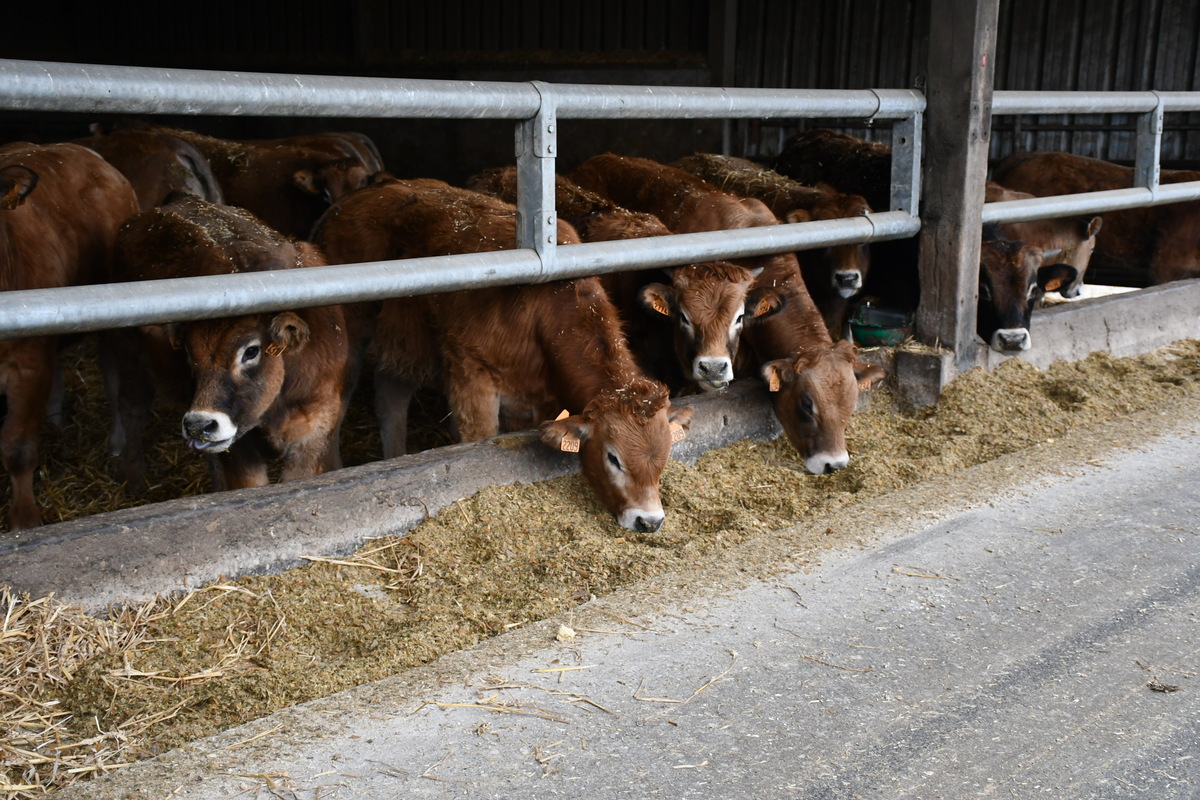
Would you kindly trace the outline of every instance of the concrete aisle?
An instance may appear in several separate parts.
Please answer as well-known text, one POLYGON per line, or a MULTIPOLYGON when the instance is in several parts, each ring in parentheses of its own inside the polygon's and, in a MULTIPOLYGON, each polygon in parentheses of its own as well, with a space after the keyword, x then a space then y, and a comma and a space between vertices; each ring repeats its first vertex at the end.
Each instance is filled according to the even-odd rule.
POLYGON ((501 637, 426 673, 387 681, 285 712, 75 790, 67 797, 228 798, 712 798, 1194 798, 1200 795, 1200 444, 1194 419, 1145 444, 1035 479, 966 511, 910 514, 916 520, 863 549, 831 553, 816 567, 680 600, 643 591, 644 610, 614 614, 599 600, 571 615, 578 635, 565 643, 552 639, 558 621, 501 637))

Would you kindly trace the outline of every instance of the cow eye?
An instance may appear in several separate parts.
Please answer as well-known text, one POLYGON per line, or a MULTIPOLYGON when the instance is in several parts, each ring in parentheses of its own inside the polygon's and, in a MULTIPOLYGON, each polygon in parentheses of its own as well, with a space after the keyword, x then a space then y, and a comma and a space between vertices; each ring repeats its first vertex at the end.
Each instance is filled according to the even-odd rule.
POLYGON ((620 470, 622 469, 621 462, 617 455, 613 452, 609 451, 607 455, 607 460, 615 469, 620 470))
POLYGON ((801 398, 799 402, 799 409, 802 415, 810 419, 815 416, 815 405, 811 397, 806 395, 801 398))
POLYGON ((254 361, 259 357, 261 349, 259 345, 252 345, 245 348, 242 357, 242 363, 248 363, 254 361))
POLYGON ((745 314, 741 312, 737 317, 735 321, 735 325, 741 327, 743 324, 745 314))
POLYGON ((686 312, 681 309, 680 314, 681 323, 688 328, 692 327, 692 322, 686 312))

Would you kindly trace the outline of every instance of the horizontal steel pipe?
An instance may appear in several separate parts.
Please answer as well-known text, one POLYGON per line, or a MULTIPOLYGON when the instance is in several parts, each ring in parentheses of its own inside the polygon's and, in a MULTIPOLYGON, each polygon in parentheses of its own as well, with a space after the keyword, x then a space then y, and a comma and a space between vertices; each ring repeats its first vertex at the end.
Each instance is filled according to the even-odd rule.
POLYGON ((535 115, 541 101, 537 92, 529 83, 443 81, 227 72, 0 60, 0 108, 12 110, 186 114, 337 117, 495 118, 522 119, 535 115))
POLYGON ((1013 91, 997 91, 993 93, 992 114, 997 115, 1074 113, 1079 114, 1104 113, 1143 113, 1154 109, 1158 103, 1158 98, 1154 92, 1121 92, 1013 91))
POLYGON ((1087 214, 1093 214, 1200 199, 1200 181, 1174 184, 1162 184, 1153 192, 1146 188, 1134 188, 986 203, 983 208, 982 219, 983 224, 1000 224, 1087 214))
POLYGON ((916 92, 859 90, 726 89, 705 87, 660 87, 553 84, 526 82, 479 82, 269 74, 0 60, 0 108, 11 110, 280 116, 528 119, 538 113, 545 91, 553 92, 558 115, 565 118, 726 118, 820 116, 875 118, 905 118, 923 109, 925 99, 916 92))
POLYGON ((919 229, 919 221, 900 212, 887 212, 858 218, 559 247, 552 265, 543 265, 531 249, 264 272, 0 293, 0 339, 61 333, 78 333, 143 324, 214 318, 325 304, 360 302, 364 300, 579 277, 606 272, 673 265, 810 248, 827 244, 911 236, 919 229))

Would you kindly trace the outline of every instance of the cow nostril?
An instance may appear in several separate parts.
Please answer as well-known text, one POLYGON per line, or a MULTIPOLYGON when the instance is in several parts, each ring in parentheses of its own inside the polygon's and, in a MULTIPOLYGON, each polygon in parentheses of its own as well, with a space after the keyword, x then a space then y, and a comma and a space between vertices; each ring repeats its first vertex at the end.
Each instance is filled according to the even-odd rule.
POLYGON ((661 527, 662 521, 661 519, 638 516, 635 521, 635 527, 638 532, 655 532, 661 527))
POLYGON ((203 427, 201 432, 205 434, 211 434, 217 431, 219 427, 219 424, 217 420, 211 420, 203 427))
POLYGON ((825 465, 824 474, 833 474, 840 468, 831 462, 825 465))

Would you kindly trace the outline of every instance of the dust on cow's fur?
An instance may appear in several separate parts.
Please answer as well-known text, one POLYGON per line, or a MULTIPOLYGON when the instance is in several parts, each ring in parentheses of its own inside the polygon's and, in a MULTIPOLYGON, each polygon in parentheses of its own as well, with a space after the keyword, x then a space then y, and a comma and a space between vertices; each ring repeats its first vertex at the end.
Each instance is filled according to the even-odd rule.
POLYGON ((947 387, 937 407, 918 411, 907 407, 883 387, 852 420, 848 434, 852 460, 849 468, 832 475, 810 476, 786 441, 744 441, 703 456, 694 466, 671 461, 661 479, 667 521, 658 533, 634 533, 618 528, 577 475, 532 485, 493 487, 447 508, 403 538, 375 540, 346 563, 322 561, 283 574, 245 578, 197 591, 176 611, 158 615, 137 652, 111 652, 90 660, 63 689, 48 687, 44 700, 58 700, 79 728, 111 730, 154 709, 179 705, 176 715, 130 742, 129 757, 152 754, 287 706, 405 670, 525 623, 566 611, 592 598, 669 571, 714 569, 735 545, 799 524, 788 536, 792 555, 809 555, 845 542, 820 524, 821 517, 847 505, 1061 437, 1080 429, 1196 394, 1200 383, 1200 342, 1191 340, 1143 357, 1120 359, 1102 354, 1042 371, 1014 358, 989 373, 970 371, 947 387), (128 671, 158 674, 155 682, 117 678, 128 671))

